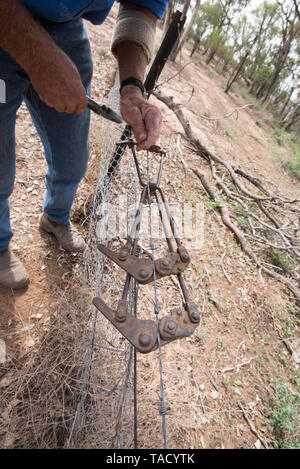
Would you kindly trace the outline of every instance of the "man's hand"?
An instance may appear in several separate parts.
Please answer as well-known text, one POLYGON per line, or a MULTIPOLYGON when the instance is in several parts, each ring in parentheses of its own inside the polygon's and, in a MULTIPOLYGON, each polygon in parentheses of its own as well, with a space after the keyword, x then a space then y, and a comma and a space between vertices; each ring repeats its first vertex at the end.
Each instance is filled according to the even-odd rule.
POLYGON ((74 113, 81 114, 87 109, 87 103, 86 92, 77 69, 73 63, 64 52, 57 49, 52 51, 53 57, 47 57, 47 62, 42 66, 38 65, 28 70, 29 76, 33 87, 43 101, 49 106, 54 108, 59 112, 74 113))
MULTIPOLYGON (((137 150, 147 149, 156 143, 159 137, 162 118, 160 111, 156 106, 149 103, 143 97, 141 91, 138 87, 131 85, 127 85, 122 88, 121 93, 121 114, 125 121, 132 127, 135 138, 138 144, 137 150)), ((133 77, 138 79, 143 83, 147 62, 147 58, 142 47, 138 44, 129 40, 118 43, 114 50, 118 59, 120 78, 121 83, 129 77, 133 77)), ((150 18, 155 26, 157 19, 154 13, 150 10, 130 2, 122 1, 119 8, 121 12, 127 9, 132 10, 139 10, 150 18)))
POLYGON ((137 151, 149 148, 157 142, 160 132, 161 123, 162 119, 160 111, 156 106, 149 103, 144 99, 140 91, 136 86, 128 85, 121 89, 121 114, 125 121, 132 127, 135 138, 138 144, 137 147, 137 151))
POLYGON ((0 0, 0 46, 10 54, 28 74, 32 84, 42 100, 58 111, 71 113, 75 112, 79 114, 83 112, 87 106, 87 102, 85 90, 76 67, 68 57, 56 44, 44 28, 35 21, 29 10, 26 9, 20 0, 0 0))

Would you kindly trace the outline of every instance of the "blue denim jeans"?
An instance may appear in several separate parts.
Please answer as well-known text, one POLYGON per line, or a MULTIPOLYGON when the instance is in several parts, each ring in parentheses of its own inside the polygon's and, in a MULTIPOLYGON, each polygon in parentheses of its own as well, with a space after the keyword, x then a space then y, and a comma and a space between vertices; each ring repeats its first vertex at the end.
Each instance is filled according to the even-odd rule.
MULTIPOLYGON (((86 171, 89 153, 89 135, 90 111, 86 110, 82 115, 61 113, 46 105, 39 97, 31 85, 16 75, 17 70, 23 71, 10 55, 0 48, 0 79, 5 81, 6 89, 6 102, 0 105, 0 252, 6 249, 13 234, 9 218, 9 198, 13 191, 15 175, 15 129, 16 113, 24 99, 43 144, 48 168, 46 175, 46 193, 43 205, 43 209, 50 219, 63 225, 68 222, 73 202, 78 186, 86 171)), ((43 20, 39 20, 59 47, 70 57, 77 67, 86 90, 89 95, 93 68, 91 51, 88 37, 82 19, 78 19, 65 23, 55 23, 43 20)))

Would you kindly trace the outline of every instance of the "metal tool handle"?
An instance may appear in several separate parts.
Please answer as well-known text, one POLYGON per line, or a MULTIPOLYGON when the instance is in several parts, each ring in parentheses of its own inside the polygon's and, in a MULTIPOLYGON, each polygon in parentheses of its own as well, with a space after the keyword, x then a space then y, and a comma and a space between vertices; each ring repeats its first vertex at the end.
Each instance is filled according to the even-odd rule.
POLYGON ((97 114, 102 115, 103 117, 113 121, 120 124, 124 121, 120 115, 110 108, 103 104, 98 103, 88 96, 87 95, 88 108, 90 109, 97 114))

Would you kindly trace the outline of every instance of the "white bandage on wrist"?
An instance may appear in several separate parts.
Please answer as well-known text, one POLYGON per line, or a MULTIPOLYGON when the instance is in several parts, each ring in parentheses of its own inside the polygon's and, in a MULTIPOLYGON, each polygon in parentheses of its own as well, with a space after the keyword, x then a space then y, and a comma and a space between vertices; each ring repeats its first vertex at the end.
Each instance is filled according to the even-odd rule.
POLYGON ((154 21, 145 14, 139 11, 126 9, 121 11, 118 16, 115 24, 111 46, 112 53, 116 56, 115 49, 118 44, 128 41, 134 42, 141 46, 146 56, 149 64, 154 53, 155 41, 155 33, 156 27, 154 21))

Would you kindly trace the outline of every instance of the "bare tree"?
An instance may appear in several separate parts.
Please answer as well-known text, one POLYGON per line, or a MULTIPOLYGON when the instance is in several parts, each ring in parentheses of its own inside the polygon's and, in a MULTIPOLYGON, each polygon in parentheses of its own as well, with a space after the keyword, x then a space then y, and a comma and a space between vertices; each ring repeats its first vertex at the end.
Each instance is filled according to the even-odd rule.
MULTIPOLYGON (((174 47, 173 51, 170 56, 170 60, 174 62, 177 54, 175 53, 178 47, 179 41, 180 43, 180 37, 177 41, 177 42, 174 47)), ((186 16, 186 15, 191 3, 191 0, 186 0, 184 6, 182 13, 182 16, 186 16)))
POLYGON ((288 117, 287 121, 284 126, 285 130, 288 130, 295 124, 299 121, 300 121, 300 98, 299 98, 297 103, 293 106, 292 111, 293 112, 289 112, 287 117, 288 117))
POLYGON ((174 4, 174 0, 170 0, 168 4, 168 6, 164 16, 164 21, 163 28, 162 39, 163 39, 166 33, 171 22, 172 15, 173 11, 174 4))
POLYGON ((172 55, 172 60, 175 61, 178 54, 181 50, 188 37, 192 27, 196 19, 200 5, 200 0, 196 0, 196 3, 194 7, 193 12, 191 19, 189 23, 184 30, 177 47, 173 52, 172 55))
POLYGON ((300 23, 298 15, 298 9, 296 3, 294 3, 290 6, 284 7, 286 6, 277 0, 277 3, 281 6, 282 14, 281 43, 277 52, 276 56, 275 69, 272 77, 263 95, 262 102, 265 102, 269 97, 274 88, 276 83, 283 68, 284 67, 291 49, 292 44, 294 40, 300 32, 300 23))

